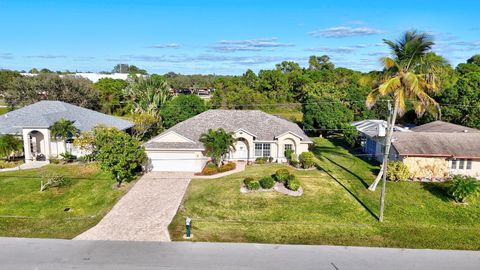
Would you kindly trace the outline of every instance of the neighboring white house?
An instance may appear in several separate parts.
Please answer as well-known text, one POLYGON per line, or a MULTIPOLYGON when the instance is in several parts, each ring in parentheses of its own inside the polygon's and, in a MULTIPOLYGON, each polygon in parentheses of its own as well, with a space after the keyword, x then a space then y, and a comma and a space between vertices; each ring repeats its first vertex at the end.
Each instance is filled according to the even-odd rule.
MULTIPOLYGON (((365 154, 369 155, 369 157, 375 159, 380 162, 384 161, 383 160, 384 144, 386 133, 386 129, 387 123, 383 120, 372 119, 368 120, 363 120, 352 123, 352 126, 355 126, 360 136, 362 149, 365 154)), ((411 132, 408 128, 402 127, 397 125, 393 128, 395 132, 411 132)))
POLYGON ((160 134, 144 144, 149 160, 150 169, 154 171, 177 171, 200 172, 205 165, 209 158, 205 155, 205 149, 199 139, 201 135, 211 129, 222 128, 228 132, 233 132, 236 139, 235 150, 229 154, 228 159, 235 160, 252 161, 259 157, 271 157, 277 162, 287 162, 284 153, 286 149, 292 149, 297 157, 300 153, 308 151, 309 146, 312 142, 299 126, 287 120, 256 110, 209 110, 180 123, 160 134))
POLYGON ((47 159, 51 157, 55 157, 67 150, 71 153, 78 156, 85 154, 75 148, 72 143, 66 143, 66 150, 62 141, 57 141, 51 138, 51 134, 49 128, 57 121, 62 118, 67 120, 74 121, 74 125, 80 131, 89 131, 99 125, 110 127, 114 127, 120 130, 127 130, 134 126, 132 122, 84 108, 59 101, 41 101, 25 107, 12 111, 0 116, 0 134, 10 134, 22 137, 24 146, 25 162, 31 162, 41 158, 47 159))
MULTIPOLYGON (((79 77, 88 79, 94 83, 103 78, 109 78, 114 79, 127 80, 130 74, 126 73, 115 73, 109 74, 99 73, 79 72, 75 73, 62 75, 59 76, 61 77, 66 76, 79 77)), ((29 77, 36 76, 39 74, 31 73, 21 73, 21 75, 29 77)), ((136 76, 147 76, 145 75, 137 74, 136 76)))

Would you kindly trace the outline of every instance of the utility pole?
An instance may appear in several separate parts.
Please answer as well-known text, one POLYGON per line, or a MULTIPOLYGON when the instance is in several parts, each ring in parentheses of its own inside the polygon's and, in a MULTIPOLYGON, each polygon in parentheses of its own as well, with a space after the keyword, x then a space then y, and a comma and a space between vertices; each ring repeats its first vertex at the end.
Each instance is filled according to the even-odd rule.
POLYGON ((387 175, 387 168, 390 149, 393 131, 392 120, 396 118, 394 114, 396 114, 396 111, 392 110, 391 100, 388 100, 388 109, 389 113, 387 119, 387 129, 384 148, 383 164, 382 187, 381 191, 380 202, 379 221, 382 222, 383 220, 384 211, 385 205, 384 207, 385 195, 387 175))

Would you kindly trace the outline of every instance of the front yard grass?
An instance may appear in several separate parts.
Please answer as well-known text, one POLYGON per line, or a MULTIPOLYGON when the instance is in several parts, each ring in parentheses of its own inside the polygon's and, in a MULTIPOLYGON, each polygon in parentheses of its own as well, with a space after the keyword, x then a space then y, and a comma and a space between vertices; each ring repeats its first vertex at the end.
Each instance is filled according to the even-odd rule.
POLYGON ((93 226, 105 215, 119 198, 126 192, 125 188, 116 190, 112 188, 114 181, 109 179, 107 175, 99 170, 95 165, 49 165, 43 168, 19 171, 0 172, 0 236, 19 237, 62 238, 70 239, 93 226), (68 183, 65 187, 50 188, 43 192, 39 192, 41 176, 44 171, 53 172, 63 175, 68 179, 68 183), (69 212, 63 212, 66 207, 71 208, 69 212))
POLYGON ((418 248, 464 249, 480 250, 480 205, 477 198, 472 198, 468 205, 458 205, 444 195, 445 184, 433 183, 424 184, 413 182, 388 183, 387 190, 385 219, 383 223, 377 222, 380 188, 375 192, 371 192, 366 189, 373 180, 378 168, 350 154, 344 149, 325 139, 315 139, 316 146, 314 151, 318 158, 318 165, 326 171, 297 171, 284 165, 274 164, 248 166, 244 172, 217 179, 207 180, 193 180, 190 184, 182 204, 169 228, 173 240, 182 240, 185 217, 190 216, 193 220, 193 233, 195 241, 218 241, 301 244, 321 244, 418 248), (257 178, 274 173, 278 168, 288 168, 297 175, 304 189, 304 195, 298 198, 276 193, 240 193, 239 189, 245 177, 250 176, 257 178))

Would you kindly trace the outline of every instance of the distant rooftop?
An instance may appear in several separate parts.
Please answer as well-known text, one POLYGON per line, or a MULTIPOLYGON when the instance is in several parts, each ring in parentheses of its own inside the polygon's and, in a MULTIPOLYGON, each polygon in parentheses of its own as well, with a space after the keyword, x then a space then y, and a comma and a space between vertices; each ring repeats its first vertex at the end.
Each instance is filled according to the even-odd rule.
POLYGON ((109 127, 114 127, 120 130, 125 130, 133 126, 132 122, 116 117, 108 115, 60 101, 40 101, 38 102, 16 110, 12 111, 0 116, 0 134, 20 134, 23 128, 48 128, 61 118, 73 121, 75 126, 81 131, 91 131, 95 126, 102 125, 109 127))
POLYGON ((432 132, 453 133, 480 133, 480 130, 459 125, 446 122, 442 121, 434 121, 429 123, 412 128, 411 130, 415 132, 432 132))

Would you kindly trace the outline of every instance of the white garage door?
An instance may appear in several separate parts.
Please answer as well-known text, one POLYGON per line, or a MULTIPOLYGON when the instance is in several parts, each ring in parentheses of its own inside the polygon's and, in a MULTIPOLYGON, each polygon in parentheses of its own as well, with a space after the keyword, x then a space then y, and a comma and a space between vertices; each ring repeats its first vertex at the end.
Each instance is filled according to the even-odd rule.
POLYGON ((195 153, 190 152, 170 153, 153 153, 149 152, 148 155, 152 167, 152 171, 158 171, 193 172, 200 171, 197 167, 198 162, 195 153))

